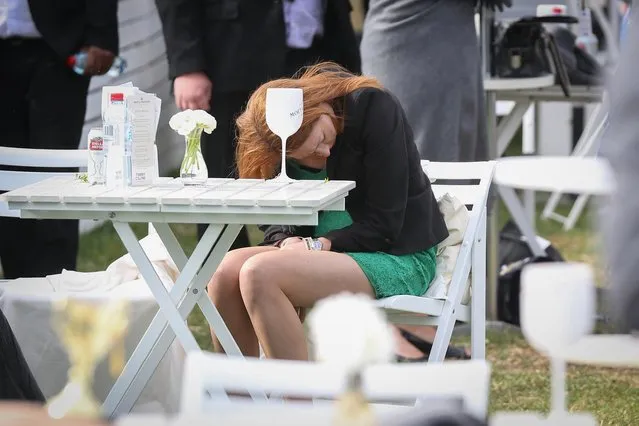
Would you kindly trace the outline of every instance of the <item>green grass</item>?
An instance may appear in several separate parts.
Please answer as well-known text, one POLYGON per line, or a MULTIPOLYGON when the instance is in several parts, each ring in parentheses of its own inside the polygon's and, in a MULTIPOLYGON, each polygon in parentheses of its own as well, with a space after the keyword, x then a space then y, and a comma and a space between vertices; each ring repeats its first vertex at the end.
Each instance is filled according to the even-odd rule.
MULTIPOLYGON (((548 411, 549 389, 548 361, 529 346, 519 332, 511 331, 504 332, 488 331, 487 355, 493 366, 490 412, 500 411, 548 411)), ((569 405, 571 410, 593 412, 603 425, 639 425, 639 374, 633 370, 599 368, 579 366, 570 366, 568 376, 569 405)), ((592 216, 586 211, 573 230, 564 233, 559 224, 549 221, 537 221, 538 233, 547 238, 557 247, 567 260, 585 262, 594 266, 601 283, 605 282, 598 256, 598 239, 591 230, 592 216)), ((84 271, 102 270, 111 262, 126 253, 111 225, 106 224, 89 234, 82 236, 80 246, 79 270, 84 271)), ((197 340, 204 349, 210 350, 211 342, 208 326, 200 312, 196 310, 190 316, 188 322, 197 340)), ((173 228, 187 253, 191 252, 196 242, 196 230, 194 225, 174 225, 173 228)), ((260 241, 260 233, 255 227, 249 227, 252 242, 260 241)), ((146 224, 136 224, 133 229, 139 237, 145 234, 146 224)), ((505 209, 502 205, 499 212, 499 221, 502 225, 508 219, 505 209)), ((558 211, 566 214, 567 206, 562 205, 558 211)), ((459 338, 460 343, 467 343, 467 338, 459 338)))

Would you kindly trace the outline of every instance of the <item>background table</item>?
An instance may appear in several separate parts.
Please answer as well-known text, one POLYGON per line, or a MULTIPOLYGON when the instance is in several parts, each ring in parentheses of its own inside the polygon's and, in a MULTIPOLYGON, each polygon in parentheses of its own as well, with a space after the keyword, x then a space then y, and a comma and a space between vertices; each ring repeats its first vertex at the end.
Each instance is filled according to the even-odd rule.
POLYGON ((252 224, 316 225, 319 210, 344 210, 347 193, 356 185, 349 181, 298 181, 286 183, 256 179, 210 179, 202 186, 183 186, 180 180, 165 179, 151 186, 131 187, 110 190, 103 186, 93 186, 72 177, 56 177, 6 193, 2 196, 8 203, 10 209, 20 209, 22 218, 49 219, 103 219, 110 220, 158 303, 160 310, 153 320, 106 400, 104 410, 107 416, 130 411, 133 404, 176 336, 186 351, 201 350, 184 321, 197 303, 228 355, 241 356, 240 351, 218 312, 206 294, 206 285, 243 225, 252 224), (170 292, 166 290, 130 226, 134 222, 151 222, 172 259, 181 272, 170 292), (209 223, 208 228, 191 255, 187 257, 168 223, 209 223))

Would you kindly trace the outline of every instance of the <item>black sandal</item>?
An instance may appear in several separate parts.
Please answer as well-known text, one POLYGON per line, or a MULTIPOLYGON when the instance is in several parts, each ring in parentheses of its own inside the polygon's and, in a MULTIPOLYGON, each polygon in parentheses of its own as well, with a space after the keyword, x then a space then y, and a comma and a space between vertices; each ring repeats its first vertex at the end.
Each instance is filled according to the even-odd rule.
POLYGON ((425 355, 420 357, 415 358, 411 357, 407 357, 400 355, 395 355, 396 362, 399 363, 410 363, 427 362, 429 357, 429 355, 425 355))
MULTIPOLYGON (((425 354, 425 357, 413 358, 409 358, 398 355, 396 357, 398 362, 418 362, 427 361, 431 350, 432 350, 433 344, 401 328, 399 328, 401 335, 410 343, 425 354)), ((446 351, 445 358, 447 359, 462 360, 468 360, 472 358, 466 351, 464 347, 449 346, 446 351)))

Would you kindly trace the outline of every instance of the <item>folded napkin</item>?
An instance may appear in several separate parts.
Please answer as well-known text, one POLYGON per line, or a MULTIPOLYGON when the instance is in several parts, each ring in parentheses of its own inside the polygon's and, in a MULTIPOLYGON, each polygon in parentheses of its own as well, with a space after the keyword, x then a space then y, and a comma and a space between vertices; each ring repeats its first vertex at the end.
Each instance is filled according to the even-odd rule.
MULTIPOLYGON (((130 255, 126 254, 109 265, 105 271, 91 272, 81 272, 65 269, 59 274, 49 275, 45 278, 22 278, 6 281, 2 286, 3 292, 9 291, 12 293, 41 295, 45 293, 84 294, 101 294, 108 293, 130 295, 132 291, 136 294, 148 293, 148 289, 140 272, 130 255)), ((150 233, 139 242, 151 262, 158 276, 166 288, 170 288, 177 278, 179 271, 159 237, 151 226, 150 233)))
MULTIPOLYGON (((109 292, 126 283, 132 282, 142 278, 138 267, 133 261, 130 254, 126 254, 109 265, 105 271, 93 272, 80 272, 68 270, 64 270, 57 276, 47 276, 56 292, 76 293, 97 292, 109 292)), ((139 242, 165 287, 171 286, 177 278, 179 271, 159 237, 151 227, 151 232, 139 242)))

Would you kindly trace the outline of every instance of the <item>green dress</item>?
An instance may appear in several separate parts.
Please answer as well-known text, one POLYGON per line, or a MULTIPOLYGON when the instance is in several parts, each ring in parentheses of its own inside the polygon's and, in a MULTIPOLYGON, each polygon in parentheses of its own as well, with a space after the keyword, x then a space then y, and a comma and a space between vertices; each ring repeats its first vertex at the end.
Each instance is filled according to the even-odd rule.
MULTIPOLYGON (((377 299, 397 295, 411 295, 420 296, 424 294, 435 276, 436 270, 436 246, 427 250, 411 254, 398 256, 382 252, 351 252, 345 253, 355 260, 367 277, 373 288, 377 299)), ((333 230, 344 228, 352 223, 352 219, 347 211, 320 211, 314 237, 320 237, 333 230)), ((306 168, 301 168, 297 163, 289 161, 286 166, 291 177, 304 180, 326 180, 326 170, 314 172, 306 168)))

